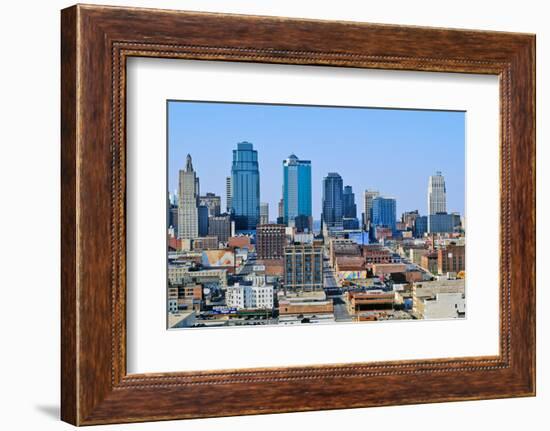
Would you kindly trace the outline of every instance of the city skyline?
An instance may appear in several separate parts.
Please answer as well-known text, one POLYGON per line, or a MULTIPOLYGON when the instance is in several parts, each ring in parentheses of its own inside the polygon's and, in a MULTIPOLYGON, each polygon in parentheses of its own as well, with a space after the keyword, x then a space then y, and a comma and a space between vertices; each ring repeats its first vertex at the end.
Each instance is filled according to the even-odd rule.
POLYGON ((366 188, 378 190, 381 196, 390 196, 396 199, 398 217, 402 212, 416 209, 426 215, 426 191, 429 177, 440 170, 446 178, 448 211, 464 213, 464 112, 399 110, 364 108, 347 108, 183 102, 170 101, 168 110, 169 162, 169 189, 172 193, 177 187, 177 176, 184 163, 187 152, 191 154, 196 172, 201 181, 201 193, 211 192, 223 197, 224 208, 226 182, 231 173, 231 155, 238 142, 245 140, 251 142, 257 152, 260 175, 260 201, 268 203, 270 208, 269 220, 275 220, 283 182, 283 162, 292 154, 311 162, 313 218, 319 221, 322 207, 322 182, 329 172, 340 173, 344 186, 353 186, 358 217, 363 210, 362 195, 366 188), (337 131, 347 144, 335 141, 332 149, 326 149, 337 131), (238 133, 235 129, 242 122, 248 123, 247 132, 238 133), (360 131, 369 132, 360 139, 352 140, 350 135, 357 135, 360 131), (408 136, 404 143, 396 136, 404 134, 408 136), (332 158, 336 147, 341 156, 332 158), (312 126, 311 121, 319 121, 317 129, 312 126), (436 145, 444 140, 449 145, 436 145), (258 136, 256 140, 244 135, 258 136))
POLYGON ((465 285, 465 222, 463 216, 464 180, 463 149, 464 117, 453 113, 312 107, 190 103, 169 108, 169 176, 179 170, 178 199, 170 198, 167 233, 167 328, 188 328, 268 325, 303 325, 348 322, 368 322, 384 320, 459 319, 466 316, 465 285), (229 130, 234 126, 241 130, 238 140, 229 130), (455 125, 445 128, 441 115, 455 125), (221 214, 223 196, 229 213, 221 214), (269 206, 274 209, 277 202, 277 212, 267 216, 269 206), (458 166, 459 175, 446 165, 458 166), (451 152, 441 141, 453 147, 451 152), (259 126, 262 132, 252 133, 259 126))

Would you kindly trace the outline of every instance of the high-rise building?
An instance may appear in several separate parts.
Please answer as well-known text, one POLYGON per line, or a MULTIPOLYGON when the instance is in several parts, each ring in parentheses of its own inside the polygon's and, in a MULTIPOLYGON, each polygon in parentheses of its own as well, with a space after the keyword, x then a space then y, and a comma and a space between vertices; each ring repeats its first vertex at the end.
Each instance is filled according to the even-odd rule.
POLYGON ((169 207, 168 224, 168 228, 172 227, 174 231, 174 234, 177 238, 178 234, 178 214, 179 210, 177 205, 172 205, 172 203, 169 207))
POLYGON ((354 230, 359 229, 359 222, 357 218, 357 209, 355 201, 355 196, 351 186, 348 185, 344 187, 343 194, 343 228, 346 230, 354 230))
POLYGON ((427 218, 427 233, 451 233, 460 230, 461 224, 460 219, 460 215, 456 213, 451 214, 443 213, 439 213, 435 214, 430 214, 427 218))
POLYGON ((199 181, 193 168, 191 156, 188 154, 186 160, 186 165, 185 170, 179 170, 179 177, 178 202, 178 238, 183 239, 193 239, 198 237, 198 211, 199 181))
POLYGON ((428 216, 419 216, 415 219, 413 232, 415 237, 420 238, 424 236, 424 234, 428 232, 428 216))
POLYGON ((346 230, 358 230, 359 228, 359 220, 356 218, 345 218, 345 216, 342 220, 343 229, 346 230))
POLYGON ((232 178, 233 177, 230 176, 226 177, 226 211, 231 214, 232 204, 232 178))
POLYGON ((231 230, 231 219, 229 215, 221 215, 219 216, 209 217, 208 224, 208 236, 216 236, 219 242, 227 242, 232 233, 231 230))
POLYGON ((300 215, 294 218, 294 227, 297 233, 312 232, 312 228, 313 220, 311 216, 301 215, 300 215))
POLYGON ((446 213, 446 192, 445 181, 440 171, 437 171, 436 174, 429 177, 428 190, 427 196, 428 206, 428 215, 442 213, 446 213))
POLYGON ((259 221, 260 203, 260 184, 257 151, 253 149, 253 144, 248 142, 241 142, 237 144, 237 149, 233 150, 232 174, 231 178, 232 192, 232 214, 234 218, 237 231, 244 231, 254 230, 259 221))
POLYGON ((370 228, 370 224, 372 219, 372 201, 375 197, 379 196, 379 192, 377 191, 365 189, 363 196, 364 206, 363 221, 365 231, 370 228))
POLYGON ((343 191, 343 218, 357 218, 357 210, 355 200, 355 196, 352 189, 352 186, 346 185, 343 191))
POLYGON ((208 216, 216 216, 220 215, 221 211, 221 197, 216 195, 213 193, 208 192, 206 195, 199 197, 199 205, 208 207, 208 216))
POLYGON ((296 217, 301 216, 312 217, 312 196, 311 173, 311 162, 308 160, 300 160, 296 155, 292 154, 283 162, 283 219, 285 224, 289 225, 294 223, 296 217))
POLYGON ((284 225, 272 224, 267 224, 263 225, 258 225, 256 229, 256 250, 258 259, 282 259, 284 254, 284 248, 286 244, 286 234, 284 225))
POLYGON ((322 223, 328 228, 342 228, 343 210, 343 184, 342 177, 337 173, 330 173, 323 179, 323 190, 322 195, 323 199, 322 206, 322 223))
POLYGON ((269 222, 269 204, 264 202, 260 204, 260 219, 259 223, 263 225, 268 224, 269 222))
POLYGON ((401 219, 401 221, 404 225, 405 229, 412 230, 413 230, 415 225, 415 220, 419 217, 419 213, 418 209, 413 211, 408 211, 403 213, 401 219))
POLYGON ((307 291, 318 291, 323 289, 323 247, 315 244, 295 244, 284 248, 284 285, 286 290, 307 291))
POLYGON ((372 201, 372 225, 375 227, 384 227, 391 228, 392 231, 395 231, 396 225, 396 199, 389 197, 385 197, 377 196, 372 201))
POLYGON ((200 237, 204 237, 208 235, 209 213, 209 209, 207 206, 203 205, 199 205, 197 209, 198 213, 198 234, 200 237))
POLYGON ((281 198, 278 203, 278 216, 276 220, 277 222, 277 224, 284 224, 284 202, 283 198, 281 198))

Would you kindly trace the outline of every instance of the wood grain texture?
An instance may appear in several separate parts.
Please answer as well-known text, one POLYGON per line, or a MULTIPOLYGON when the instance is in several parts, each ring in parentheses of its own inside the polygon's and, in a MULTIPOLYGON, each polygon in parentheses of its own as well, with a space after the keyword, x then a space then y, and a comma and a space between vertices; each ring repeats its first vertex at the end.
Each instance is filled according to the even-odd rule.
POLYGON ((72 8, 62 13, 61 30, 61 192, 61 253, 62 257, 61 274, 61 311, 62 315, 61 336, 61 417, 68 422, 74 423, 78 422, 77 407, 78 403, 77 386, 78 365, 77 360, 77 316, 76 247, 77 215, 76 192, 76 155, 77 151, 76 138, 76 83, 77 43, 76 8, 72 8))
POLYGON ((535 170, 534 101, 535 39, 533 35, 230 15, 78 5, 62 11, 62 413, 62 419, 76 425, 328 409, 533 395, 535 391, 535 170), (500 354, 495 357, 446 358, 429 360, 299 367, 126 375, 125 325, 126 269, 125 255, 126 141, 125 136, 126 58, 136 56, 368 68, 495 74, 501 78, 501 209, 500 354))

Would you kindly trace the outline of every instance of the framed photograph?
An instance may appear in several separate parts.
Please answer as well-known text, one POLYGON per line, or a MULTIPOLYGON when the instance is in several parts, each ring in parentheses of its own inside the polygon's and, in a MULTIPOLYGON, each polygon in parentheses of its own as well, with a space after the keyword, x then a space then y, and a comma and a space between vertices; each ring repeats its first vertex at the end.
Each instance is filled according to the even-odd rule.
POLYGON ((62 419, 76 425, 85 425, 527 396, 535 395, 535 35, 81 5, 62 10, 61 44, 62 52, 62 287, 62 419))

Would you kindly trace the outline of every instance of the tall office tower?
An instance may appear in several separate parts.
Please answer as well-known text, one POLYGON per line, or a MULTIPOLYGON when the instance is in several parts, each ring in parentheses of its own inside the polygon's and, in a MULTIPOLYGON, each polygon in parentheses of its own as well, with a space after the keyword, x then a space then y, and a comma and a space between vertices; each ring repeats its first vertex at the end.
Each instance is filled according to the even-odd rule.
MULTIPOLYGON (((311 219, 312 213, 312 196, 311 173, 311 162, 308 160, 299 160, 296 155, 292 154, 283 162, 283 219, 285 224, 290 225, 295 225, 295 219, 300 216, 305 216, 311 219)), ((310 230, 312 226, 308 226, 310 230)))
POLYGON ((258 226, 256 230, 256 250, 258 259, 282 259, 284 254, 284 248, 286 244, 286 234, 284 225, 272 224, 264 224, 258 226))
POLYGON ((183 239, 193 239, 198 237, 198 209, 199 181, 193 168, 191 156, 188 153, 186 160, 186 165, 185 170, 179 170, 178 213, 178 238, 183 239))
POLYGON ((363 195, 364 205, 364 214, 363 218, 364 230, 369 230, 372 218, 372 200, 378 196, 379 196, 379 192, 374 190, 369 190, 365 190, 363 195))
POLYGON ((260 204, 260 221, 259 223, 263 225, 269 223, 269 204, 264 202, 260 204))
POLYGON ((440 171, 437 171, 436 174, 429 177, 428 191, 427 195, 428 205, 428 214, 446 213, 446 192, 445 181, 440 171))
POLYGON ((174 229, 174 233, 177 238, 178 234, 178 206, 174 205, 170 205, 169 208, 168 225, 169 229, 171 227, 174 229))
POLYGON ((330 173, 323 179, 322 210, 322 223, 328 228, 342 228, 343 210, 343 182, 341 176, 336 173, 330 173))
POLYGON ((260 185, 258 163, 257 151, 253 149, 253 144, 248 142, 241 142, 237 144, 237 149, 233 150, 232 175, 232 213, 234 218, 237 231, 244 231, 254 230, 259 221, 260 201, 260 185))
POLYGON ((230 176, 226 177, 226 209, 227 213, 231 213, 232 203, 232 178, 233 177, 230 176))
POLYGON ((419 215, 419 211, 417 210, 413 210, 415 211, 408 211, 403 213, 401 219, 401 221, 404 225, 406 229, 410 229, 410 230, 414 229, 415 221, 419 215))
POLYGON ((355 201, 355 197, 351 186, 348 185, 344 187, 343 194, 343 218, 357 218, 357 211, 355 201))
POLYGON ((199 197, 199 205, 208 207, 208 216, 216 216, 220 215, 221 211, 221 197, 216 195, 213 193, 208 192, 206 195, 199 197))
POLYGON ((395 232, 396 224, 396 201, 394 198, 386 197, 382 197, 378 196, 372 200, 372 225, 376 227, 385 227, 390 228, 395 232))
POLYGON ((422 238, 428 231, 428 216, 419 216, 415 219, 413 233, 415 237, 420 238, 422 238))
POLYGON ((208 224, 208 236, 216 236, 219 242, 227 242, 232 233, 231 230, 231 219, 229 215, 221 215, 217 216, 209 217, 208 224))
POLYGON ((278 203, 278 216, 276 220, 277 222, 277 224, 284 224, 284 202, 283 198, 281 198, 278 203))
POLYGON ((284 248, 284 283, 285 289, 299 291, 317 291, 323 289, 323 248, 321 245, 309 244, 295 244, 284 248))
POLYGON ((198 233, 199 237, 204 237, 208 235, 209 212, 209 208, 207 206, 203 205, 199 205, 197 209, 198 213, 198 233))

